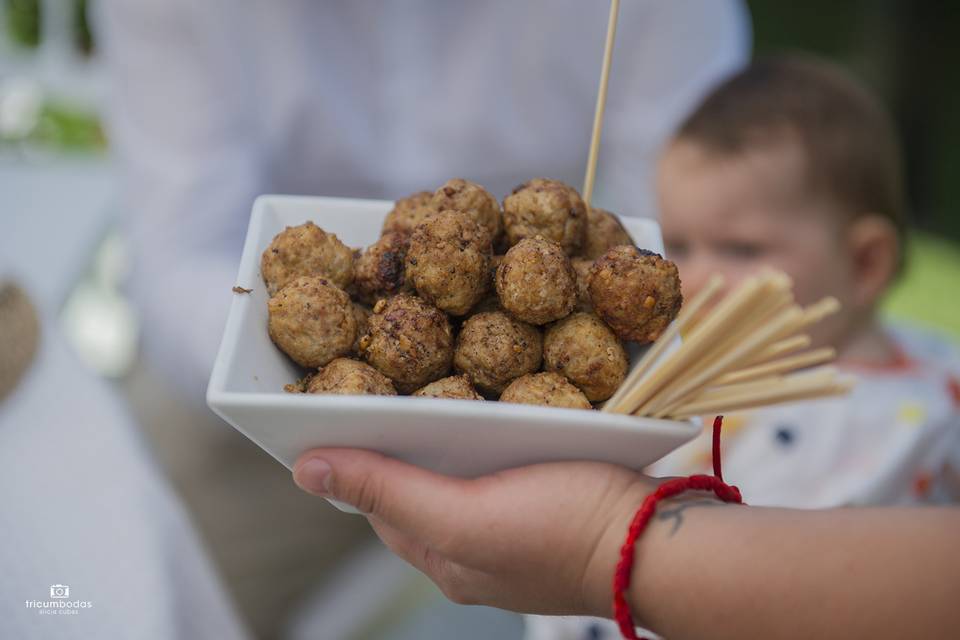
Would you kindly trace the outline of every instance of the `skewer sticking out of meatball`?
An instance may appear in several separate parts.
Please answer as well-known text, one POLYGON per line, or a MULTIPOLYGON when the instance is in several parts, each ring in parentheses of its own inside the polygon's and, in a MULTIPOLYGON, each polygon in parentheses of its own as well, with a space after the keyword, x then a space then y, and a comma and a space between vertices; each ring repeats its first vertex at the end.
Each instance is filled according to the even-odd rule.
POLYGON ((360 395, 383 395, 392 396, 397 394, 392 382, 386 377, 368 364, 349 358, 337 358, 330 362, 309 379, 306 385, 306 393, 317 394, 360 395))
POLYGON ((643 344, 656 340, 677 315, 682 304, 681 284, 676 265, 657 254, 631 246, 618 246, 609 250, 595 261, 590 274, 589 291, 595 312, 606 322, 621 339, 634 341, 643 344))
POLYGON ((453 358, 453 332, 447 316, 441 311, 418 297, 408 294, 400 294, 392 298, 378 301, 370 320, 370 333, 361 340, 360 347, 364 359, 379 371, 391 379, 399 392, 409 393, 432 381, 447 375, 453 358))
POLYGON ((347 288, 354 279, 353 251, 339 240, 336 235, 327 233, 310 221, 301 225, 290 227, 276 235, 261 257, 261 273, 270 295, 274 295, 287 284, 301 276, 323 276, 341 288, 347 288))
POLYGON ((451 210, 460 212, 467 215, 488 231, 492 242, 497 242, 502 232, 502 217, 500 205, 496 198, 480 185, 461 178, 455 178, 448 181, 434 192, 432 200, 433 207, 438 211, 451 210))
POLYGON ((416 227, 411 237, 406 257, 406 279, 426 301, 453 315, 463 315, 483 297, 489 287, 489 264, 491 253, 491 245, 489 233, 471 218, 455 211, 443 211, 426 219, 416 227))
POLYGON ((530 404, 577 409, 592 409, 592 406, 584 394, 564 377, 554 372, 543 372, 535 374, 529 374, 516 379, 509 385, 500 397, 500 401, 525 404, 530 404))
POLYGON ((586 240, 587 216, 585 204, 575 189, 559 181, 542 178, 536 178, 517 187, 503 202, 503 214, 504 228, 510 245, 514 245, 526 238, 532 238, 538 235, 558 243, 567 255, 579 255, 586 240))
POLYGON ((465 375, 455 375, 446 377, 428 384, 413 393, 412 396, 424 397, 453 399, 476 400, 484 400, 484 398, 478 393, 465 375))
POLYGON ((564 317, 572 311, 577 302, 577 289, 576 274, 569 260, 558 244, 538 236, 522 240, 508 251, 497 270, 495 281, 497 293, 504 308, 521 320, 532 324, 541 325, 564 317))
POLYGON ((546 370, 561 373, 583 392, 587 399, 594 403, 610 398, 626 377, 628 366, 628 358, 621 342, 607 325, 592 313, 577 312, 550 326, 544 335, 544 365, 546 370))
POLYGON ((346 293, 330 281, 316 276, 301 276, 284 287, 268 301, 268 333, 277 346, 300 365, 309 368, 317 368, 325 365, 335 358, 349 353, 355 341, 357 330, 357 322, 353 305, 346 293))
POLYGON ((454 359, 454 365, 457 371, 467 375, 478 388, 491 395, 496 395, 502 392, 514 378, 539 370, 542 359, 542 335, 536 327, 516 319, 501 311, 479 313, 468 318, 464 323, 458 336, 454 359))
POLYGON ((433 193, 428 191, 421 191, 396 201, 394 207, 385 218, 381 233, 385 234, 392 231, 411 233, 415 227, 427 217, 439 211, 432 205, 433 193))

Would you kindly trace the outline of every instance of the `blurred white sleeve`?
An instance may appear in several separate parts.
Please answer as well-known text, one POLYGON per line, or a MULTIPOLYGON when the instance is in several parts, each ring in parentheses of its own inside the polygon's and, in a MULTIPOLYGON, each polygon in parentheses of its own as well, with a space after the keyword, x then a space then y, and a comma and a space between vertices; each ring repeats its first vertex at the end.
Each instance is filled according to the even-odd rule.
POLYGON ((253 65, 245 57, 248 32, 241 12, 223 0, 100 0, 96 20, 113 86, 107 130, 122 174, 122 195, 135 269, 131 292, 142 316, 145 355, 196 403, 201 403, 224 323, 252 201, 264 183, 258 130, 253 65))
POLYGON ((598 168, 597 204, 622 215, 656 217, 654 175, 657 156, 663 144, 680 123, 715 85, 746 64, 750 56, 752 42, 750 19, 746 8, 740 0, 672 0, 668 2, 622 3, 619 25, 630 26, 618 30, 612 66, 606 114, 598 168))

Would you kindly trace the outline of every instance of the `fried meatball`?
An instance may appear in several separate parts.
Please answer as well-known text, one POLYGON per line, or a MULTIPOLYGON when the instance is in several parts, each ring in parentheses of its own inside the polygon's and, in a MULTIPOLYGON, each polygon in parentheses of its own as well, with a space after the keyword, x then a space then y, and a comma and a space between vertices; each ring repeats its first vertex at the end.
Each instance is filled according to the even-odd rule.
POLYGON ((577 301, 577 289, 576 274, 569 260, 558 244, 540 237, 524 239, 509 250, 502 260, 495 277, 495 286, 503 307, 518 318, 532 324, 541 325, 564 317, 572 311, 577 301))
POLYGON ((432 205, 433 193, 428 191, 421 191, 396 201, 394 207, 385 218, 382 229, 382 235, 391 231, 411 233, 415 227, 427 217, 438 210, 432 205))
POLYGON ((538 235, 558 243, 567 255, 577 255, 581 251, 586 239, 587 216, 585 204, 577 192, 571 187, 559 181, 537 178, 515 188, 503 201, 503 213, 504 227, 510 246, 525 238, 531 238, 538 235))
POLYGON ((461 178, 454 178, 447 182, 434 193, 432 201, 433 206, 437 211, 450 210, 457 211, 468 215, 489 232, 491 241, 496 242, 502 232, 502 217, 500 205, 496 198, 480 185, 461 178))
POLYGON ((506 388, 500 398, 501 402, 541 405, 575 409, 592 409, 592 406, 584 394, 564 377, 554 372, 541 372, 541 373, 526 375, 516 379, 506 388))
POLYGON ((384 297, 388 297, 407 289, 405 278, 405 261, 410 239, 409 233, 398 231, 388 231, 375 243, 366 249, 355 262, 355 287, 358 297, 371 304, 384 297))
MULTIPOLYGON (((496 272, 503 260, 504 255, 495 255, 497 254, 491 256, 489 263, 489 274, 488 297, 492 297, 496 298, 496 291, 495 286, 496 272)), ((499 306, 499 299, 496 304, 499 306)))
POLYGON ((370 320, 370 332, 361 342, 362 356, 374 367, 393 381, 398 391, 408 393, 432 381, 447 375, 453 358, 453 333, 449 320, 443 312, 418 297, 408 294, 400 294, 392 298, 378 301, 370 320))
POLYGON ((347 288, 354 279, 353 251, 339 240, 336 235, 327 233, 310 221, 295 227, 288 227, 283 231, 276 235, 261 257, 261 273, 270 295, 274 295, 288 283, 301 276, 322 276, 341 288, 347 288))
POLYGON ((357 327, 356 332, 356 337, 351 349, 352 353, 360 354, 360 342, 365 335, 369 332, 369 319, 372 314, 372 310, 361 304, 354 302, 353 309, 357 327))
POLYGON ((268 333, 277 346, 301 366, 312 368, 323 366, 335 358, 349 353, 356 338, 357 326, 352 302, 344 291, 328 280, 315 276, 301 276, 287 285, 268 301, 268 333))
POLYGON ((590 402, 598 402, 610 398, 626 377, 628 366, 628 358, 623 345, 610 328, 594 314, 577 312, 550 326, 544 335, 544 369, 562 374, 581 390, 590 402))
POLYGON ((585 244, 583 250, 583 257, 593 260, 599 257, 612 247, 623 245, 635 245, 634 241, 616 216, 606 210, 597 208, 587 208, 587 227, 585 244))
POLYGON ((592 303, 590 298, 589 287, 590 270, 593 264, 593 260, 580 258, 574 258, 570 261, 576 274, 577 288, 578 294, 575 309, 579 311, 586 311, 588 312, 592 310, 592 303))
POLYGON ((490 261, 490 270, 491 284, 495 277, 497 268, 498 268, 504 257, 504 255, 495 255, 497 254, 491 256, 490 261))
POLYGON ((385 376, 368 364, 349 358, 336 358, 321 369, 306 383, 306 393, 317 394, 362 395, 398 395, 391 381, 385 376))
POLYGON ((292 393, 306 393, 307 386, 314 376, 316 372, 310 372, 303 377, 298 379, 293 383, 285 384, 283 388, 285 392, 292 393))
POLYGON ((542 357, 542 337, 538 328, 516 319, 501 311, 479 313, 470 317, 464 322, 457 340, 454 362, 456 370, 469 376, 475 385, 487 393, 500 394, 512 380, 524 374, 535 372, 540 368, 542 357))
POLYGON ((656 340, 670 323, 674 320, 682 304, 681 284, 676 265, 657 254, 631 246, 619 246, 611 249, 595 261, 590 274, 589 290, 594 309, 622 340, 631 340, 643 344, 656 340))
POLYGON ((491 252, 490 238, 485 229, 468 217, 454 211, 444 211, 428 218, 416 227, 411 237, 406 259, 406 278, 422 298, 453 315, 463 315, 483 297, 489 287, 489 264, 491 252))
POLYGON ((413 396, 437 398, 475 400, 483 400, 484 398, 478 394, 469 380, 465 375, 458 375, 454 376, 449 376, 428 384, 412 394, 413 396))

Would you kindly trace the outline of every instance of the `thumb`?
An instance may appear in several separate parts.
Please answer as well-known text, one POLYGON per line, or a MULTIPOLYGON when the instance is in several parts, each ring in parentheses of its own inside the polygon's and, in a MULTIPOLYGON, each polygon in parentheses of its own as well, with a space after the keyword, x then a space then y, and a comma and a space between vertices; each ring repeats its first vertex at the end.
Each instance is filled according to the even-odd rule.
POLYGON ((358 449, 331 449, 313 449, 301 455, 294 466, 293 479, 299 487, 311 494, 340 500, 400 530, 429 539, 445 530, 444 523, 454 514, 464 498, 465 481, 437 474, 377 453, 358 449))

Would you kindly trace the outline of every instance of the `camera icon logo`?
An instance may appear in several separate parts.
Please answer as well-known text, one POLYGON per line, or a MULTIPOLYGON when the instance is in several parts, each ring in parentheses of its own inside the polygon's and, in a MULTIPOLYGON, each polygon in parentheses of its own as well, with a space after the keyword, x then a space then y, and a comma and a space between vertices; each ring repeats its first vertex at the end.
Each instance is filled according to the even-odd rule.
POLYGON ((50 586, 49 594, 51 598, 57 598, 59 599, 68 598, 70 593, 70 588, 66 585, 56 584, 50 586))

